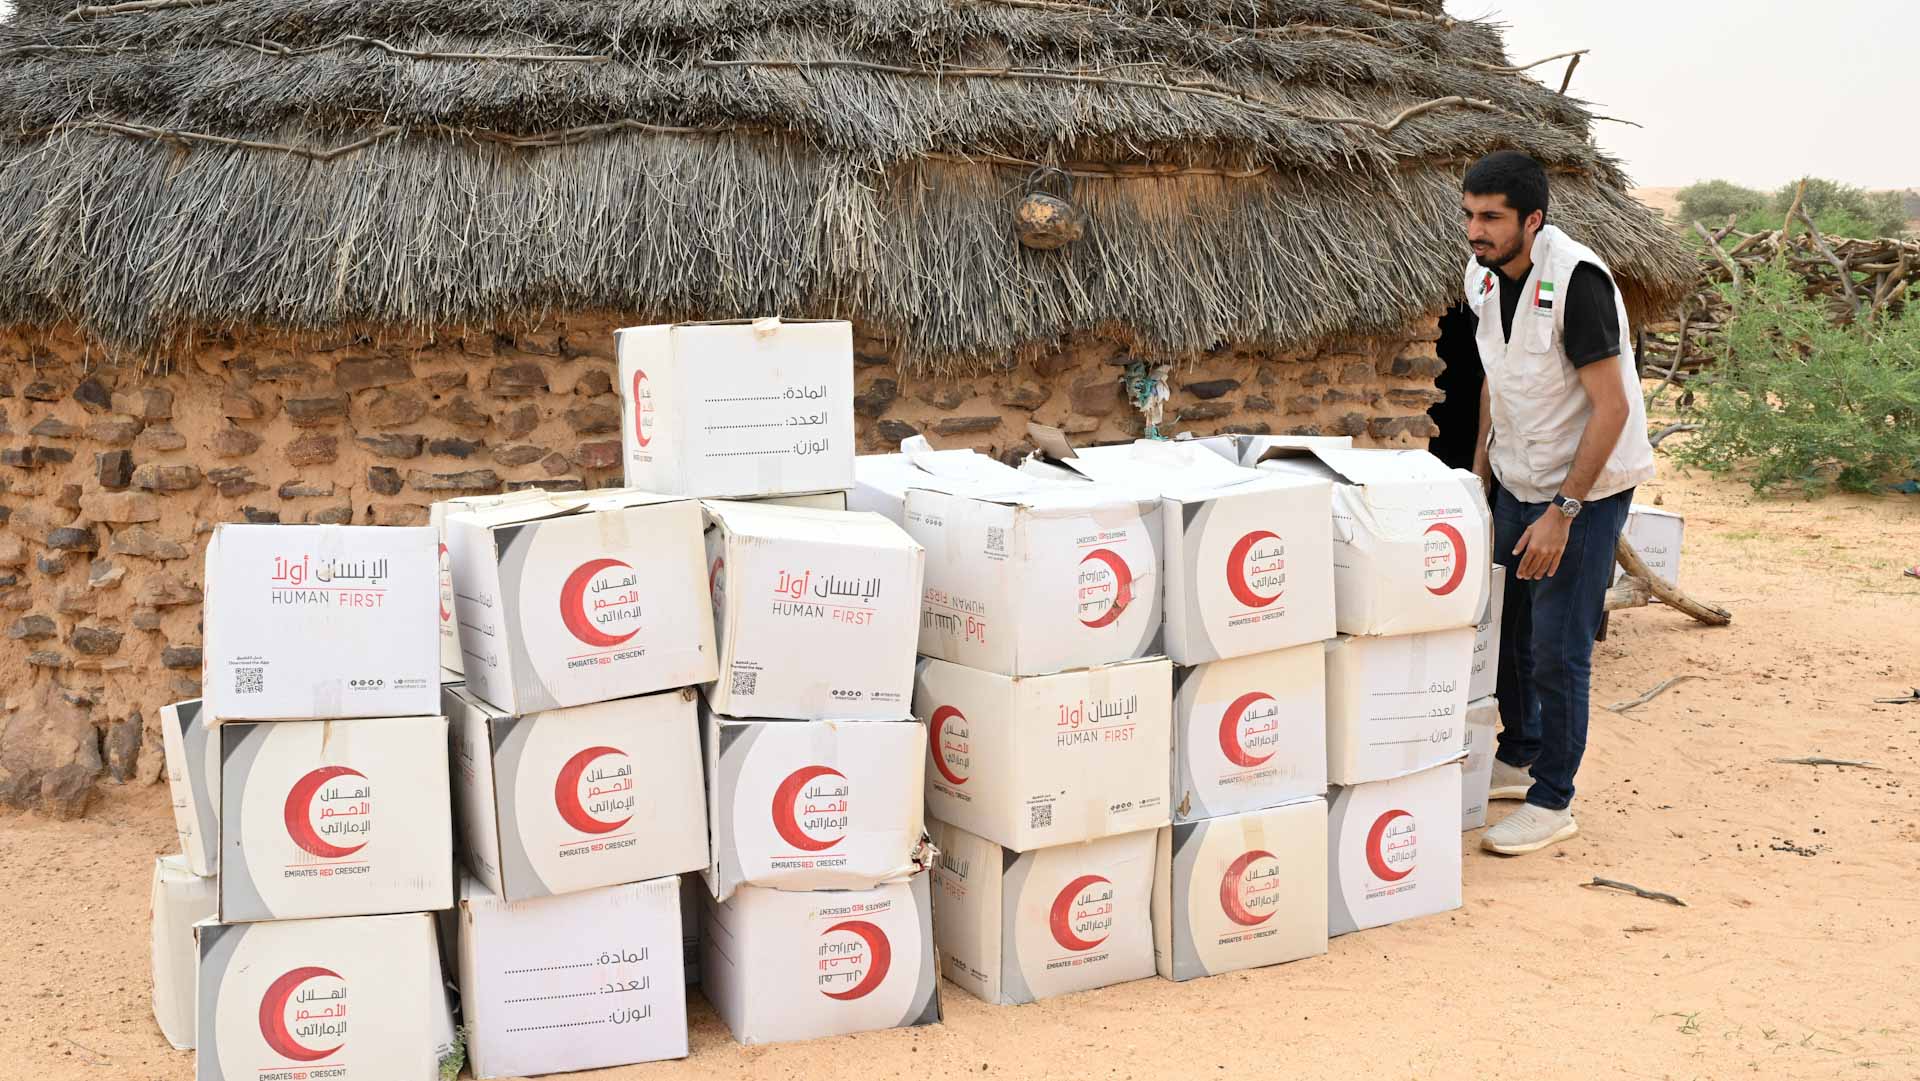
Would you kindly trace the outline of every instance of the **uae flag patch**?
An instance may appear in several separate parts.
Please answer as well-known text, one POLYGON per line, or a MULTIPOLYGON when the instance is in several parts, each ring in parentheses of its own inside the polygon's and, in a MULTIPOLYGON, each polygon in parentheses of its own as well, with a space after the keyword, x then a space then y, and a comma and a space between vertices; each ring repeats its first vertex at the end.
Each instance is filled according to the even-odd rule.
POLYGON ((1537 284, 1533 304, 1536 309, 1551 310, 1554 305, 1554 284, 1550 281, 1541 280, 1537 284))
POLYGON ((1495 277, 1492 271, 1487 271, 1484 276, 1479 291, 1483 297, 1492 291, 1495 285, 1495 277))

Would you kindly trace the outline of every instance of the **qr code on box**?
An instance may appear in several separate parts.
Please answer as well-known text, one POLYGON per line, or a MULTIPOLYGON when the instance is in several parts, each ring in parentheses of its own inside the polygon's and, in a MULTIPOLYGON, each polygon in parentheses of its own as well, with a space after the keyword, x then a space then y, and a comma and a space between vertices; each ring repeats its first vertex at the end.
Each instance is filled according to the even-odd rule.
POLYGON ((264 692, 264 669, 260 667, 240 667, 235 669, 235 694, 258 694, 264 692))
POLYGON ((1005 527, 987 526, 986 550, 990 553, 1005 553, 1005 527))
POLYGON ((744 671, 736 670, 731 673, 730 689, 732 694, 744 696, 750 696, 756 694, 758 671, 744 671))
POLYGON ((1046 804, 1037 804, 1030 807, 1030 829, 1037 829, 1050 828, 1053 824, 1053 808, 1052 803, 1046 804))

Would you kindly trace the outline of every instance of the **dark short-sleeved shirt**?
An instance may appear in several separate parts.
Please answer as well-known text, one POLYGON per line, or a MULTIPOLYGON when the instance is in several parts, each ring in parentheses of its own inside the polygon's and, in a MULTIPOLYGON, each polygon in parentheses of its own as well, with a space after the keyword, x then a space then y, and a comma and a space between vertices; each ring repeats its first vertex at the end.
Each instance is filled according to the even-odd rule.
MULTIPOLYGON (((1583 262, 1576 266, 1559 302, 1565 306, 1562 345, 1570 363, 1577 368, 1620 354, 1620 323, 1613 282, 1603 270, 1591 263, 1583 262)), ((1514 317, 1525 285, 1524 280, 1512 279, 1495 270, 1500 286, 1500 304, 1504 339, 1510 340, 1514 317)))

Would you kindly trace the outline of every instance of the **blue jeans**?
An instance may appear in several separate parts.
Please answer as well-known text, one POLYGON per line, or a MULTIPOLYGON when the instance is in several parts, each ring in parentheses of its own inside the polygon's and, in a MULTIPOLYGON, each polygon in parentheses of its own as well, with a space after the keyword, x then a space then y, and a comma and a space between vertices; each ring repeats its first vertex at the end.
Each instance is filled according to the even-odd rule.
POLYGON ((1553 505, 1521 502, 1496 481, 1492 501, 1496 560, 1509 567, 1502 624, 1496 687, 1502 724, 1495 757, 1513 767, 1531 767, 1534 780, 1526 802, 1552 810, 1567 809, 1575 793, 1574 782, 1587 742, 1592 649, 1605 611, 1605 597, 1614 577, 1615 546, 1625 524, 1633 493, 1632 489, 1586 504, 1571 526, 1561 564, 1553 576, 1524 582, 1514 575, 1520 560, 1510 554, 1527 528, 1553 505))

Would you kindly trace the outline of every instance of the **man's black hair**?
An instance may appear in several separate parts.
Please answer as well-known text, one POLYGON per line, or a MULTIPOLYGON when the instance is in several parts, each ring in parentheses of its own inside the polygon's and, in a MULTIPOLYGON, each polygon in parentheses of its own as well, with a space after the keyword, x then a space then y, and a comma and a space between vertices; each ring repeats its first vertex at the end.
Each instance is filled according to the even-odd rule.
POLYGON ((1468 169, 1463 180, 1463 191, 1468 194, 1481 195, 1499 194, 1504 196, 1508 205, 1516 210, 1522 224, 1534 210, 1542 211, 1544 217, 1549 205, 1549 186, 1546 172, 1538 161, 1519 151, 1496 151, 1481 158, 1468 169))

